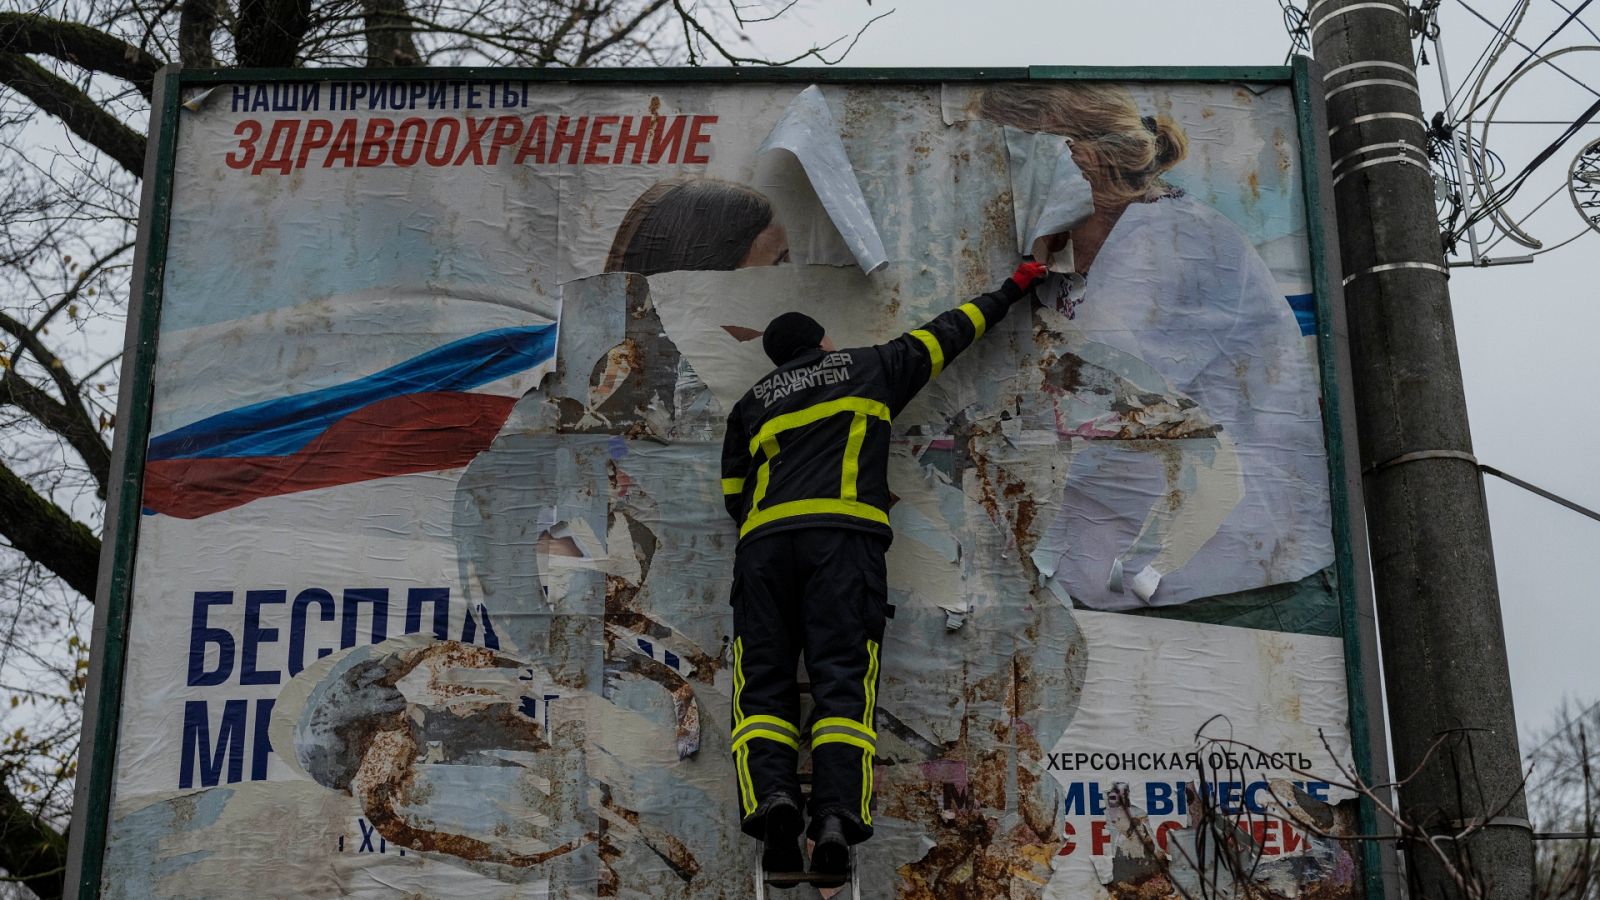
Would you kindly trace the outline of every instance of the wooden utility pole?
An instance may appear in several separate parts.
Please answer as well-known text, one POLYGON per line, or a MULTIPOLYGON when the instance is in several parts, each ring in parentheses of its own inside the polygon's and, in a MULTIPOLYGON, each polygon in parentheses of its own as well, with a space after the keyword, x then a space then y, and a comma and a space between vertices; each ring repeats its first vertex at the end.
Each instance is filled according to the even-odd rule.
MULTIPOLYGON (((1399 0, 1313 0, 1307 15, 1314 53, 1324 72, 1360 450, 1395 771, 1400 779, 1416 771, 1398 790, 1403 818, 1424 828, 1428 837, 1469 835, 1437 842, 1448 858, 1463 860, 1491 887, 1489 897, 1524 900, 1532 894, 1532 848, 1484 491, 1472 449, 1452 316, 1413 54, 1410 10, 1399 0)), ((1405 858, 1413 897, 1459 897, 1448 867, 1420 836, 1407 842, 1405 858)))

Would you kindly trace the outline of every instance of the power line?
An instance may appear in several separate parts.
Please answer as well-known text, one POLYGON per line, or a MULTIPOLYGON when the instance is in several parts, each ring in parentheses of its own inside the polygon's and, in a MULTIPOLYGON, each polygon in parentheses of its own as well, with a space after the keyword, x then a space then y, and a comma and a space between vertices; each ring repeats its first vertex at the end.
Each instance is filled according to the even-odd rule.
POLYGON ((1600 42, 1600 34, 1598 34, 1589 26, 1580 19, 1576 19, 1576 15, 1571 12, 1567 7, 1557 0, 1551 0, 1552 3, 1564 12, 1571 14, 1578 22, 1590 35, 1595 41, 1600 42))
POLYGON ((1600 707, 1600 699, 1596 701, 1574 714, 1568 716, 1558 725, 1552 728, 1540 742, 1535 747, 1524 754, 1524 759, 1533 760, 1548 746, 1571 729, 1576 724, 1600 707))
POLYGON ((1498 189, 1467 218, 1460 228, 1452 232, 1452 238, 1458 237, 1475 224, 1490 216, 1504 206, 1520 189, 1530 175, 1573 137, 1600 112, 1600 100, 1593 104, 1503 187, 1498 189))
MULTIPOLYGON (((1490 55, 1496 45, 1496 39, 1491 39, 1484 47, 1477 59, 1464 76, 1450 97, 1446 99, 1445 110, 1448 117, 1463 91, 1473 83, 1479 68, 1490 55)), ((1512 21, 1530 0, 1518 0, 1508 12, 1504 21, 1498 27, 1481 16, 1478 17, 1495 30, 1495 37, 1502 40, 1511 38, 1513 29, 1512 21)))
MULTIPOLYGON (((1600 93, 1580 79, 1553 63, 1543 63, 1595 96, 1600 97, 1600 93)), ((1492 28, 1497 28, 1494 24, 1464 0, 1456 0, 1462 7, 1485 24, 1492 28)), ((1524 49, 1530 49, 1528 45, 1512 36, 1512 41, 1524 49)), ((1481 106, 1483 102, 1487 102, 1495 95, 1492 91, 1477 105, 1481 106)), ((1469 117, 1472 111, 1464 115, 1453 120, 1458 123, 1469 117)), ((1506 80, 1518 74, 1513 71, 1506 80)), ((1496 86, 1495 91, 1499 90, 1500 86, 1496 86)))
MULTIPOLYGON (((1594 1, 1585 0, 1575 10, 1570 12, 1560 25, 1548 34, 1542 42, 1536 47, 1529 49, 1529 55, 1521 62, 1497 85, 1479 100, 1476 104, 1457 120, 1467 119, 1486 103, 1536 56, 1552 40, 1573 21, 1594 1)), ((1488 23, 1486 19, 1463 0, 1457 0, 1477 17, 1488 23)), ((1593 89, 1569 75, 1568 77, 1594 93, 1593 89)), ((1515 41, 1519 46, 1527 48, 1521 41, 1515 41)))
POLYGON ((1290 48, 1286 55, 1286 61, 1296 53, 1309 54, 1311 50, 1309 35, 1309 26, 1305 11, 1295 6, 1292 0, 1278 0, 1282 14, 1284 27, 1290 39, 1290 48))
MULTIPOLYGON (((1568 733, 1576 725, 1582 726, 1582 720, 1600 707, 1600 700, 1596 700, 1580 711, 1567 717, 1563 722, 1551 729, 1536 747, 1524 754, 1524 759, 1531 763, 1537 763, 1539 755, 1551 744, 1568 733)), ((1588 760, 1578 759, 1570 765, 1545 773, 1544 781, 1548 782, 1575 769, 1584 767, 1588 760)), ((1590 752, 1592 756, 1595 752, 1592 748, 1590 752)))

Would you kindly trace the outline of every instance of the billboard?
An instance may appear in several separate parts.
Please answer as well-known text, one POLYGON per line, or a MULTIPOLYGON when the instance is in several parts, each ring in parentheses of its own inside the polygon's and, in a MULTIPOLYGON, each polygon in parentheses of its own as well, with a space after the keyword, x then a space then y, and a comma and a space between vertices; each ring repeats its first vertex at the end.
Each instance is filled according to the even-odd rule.
POLYGON ((1365 767, 1354 584, 1330 316, 1314 191, 1317 141, 1289 70, 1053 78, 1017 72, 712 74, 431 72, 420 81, 353 73, 170 77, 150 213, 145 295, 122 460, 134 492, 122 498, 84 802, 83 885, 105 896, 749 897, 758 848, 740 834, 733 767, 729 588, 736 532, 722 511, 719 462, 725 411, 769 366, 759 337, 774 314, 803 308, 843 347, 882 343, 997 285, 1025 253, 1051 262, 1051 280, 936 379, 893 423, 889 626, 879 675, 876 836, 859 857, 869 897, 1150 897, 1219 879, 1211 811, 1227 821, 1225 892, 1359 896, 1362 852, 1342 771, 1365 767))

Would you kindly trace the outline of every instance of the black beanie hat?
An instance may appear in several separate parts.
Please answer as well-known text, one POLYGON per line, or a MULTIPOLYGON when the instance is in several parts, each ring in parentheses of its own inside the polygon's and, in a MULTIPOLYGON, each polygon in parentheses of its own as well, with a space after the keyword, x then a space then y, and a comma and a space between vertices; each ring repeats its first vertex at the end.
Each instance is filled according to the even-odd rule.
POLYGON ((800 312, 792 311, 779 315, 769 323, 763 334, 763 349, 774 364, 782 365, 802 352, 820 347, 825 335, 823 327, 812 318, 800 312))

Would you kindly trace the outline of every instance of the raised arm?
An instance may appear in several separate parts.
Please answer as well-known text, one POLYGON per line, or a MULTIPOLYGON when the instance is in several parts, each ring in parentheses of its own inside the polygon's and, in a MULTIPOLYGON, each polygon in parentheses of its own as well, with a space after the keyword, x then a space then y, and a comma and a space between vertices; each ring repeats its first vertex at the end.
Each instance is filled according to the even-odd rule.
POLYGON ((1046 272, 1045 265, 1026 261, 995 291, 981 295, 940 315, 931 321, 879 347, 894 385, 895 401, 891 411, 896 414, 928 383, 974 342, 1005 317, 1011 305, 1026 296, 1028 291, 1046 272))

